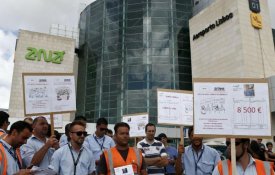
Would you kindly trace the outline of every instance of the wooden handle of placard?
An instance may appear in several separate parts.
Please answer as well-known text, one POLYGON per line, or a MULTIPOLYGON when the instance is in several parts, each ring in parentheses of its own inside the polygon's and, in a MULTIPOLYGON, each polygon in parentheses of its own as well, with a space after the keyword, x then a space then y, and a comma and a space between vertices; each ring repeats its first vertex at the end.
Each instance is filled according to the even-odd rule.
POLYGON ((236 151, 235 142, 235 138, 231 138, 231 161, 232 171, 232 175, 237 175, 236 166, 236 151))
POLYGON ((54 135, 54 122, 53 113, 50 113, 50 120, 51 124, 50 122, 51 128, 51 135, 54 135))
POLYGON ((184 132, 183 129, 184 131, 184 126, 180 126, 180 144, 183 145, 184 145, 184 132))

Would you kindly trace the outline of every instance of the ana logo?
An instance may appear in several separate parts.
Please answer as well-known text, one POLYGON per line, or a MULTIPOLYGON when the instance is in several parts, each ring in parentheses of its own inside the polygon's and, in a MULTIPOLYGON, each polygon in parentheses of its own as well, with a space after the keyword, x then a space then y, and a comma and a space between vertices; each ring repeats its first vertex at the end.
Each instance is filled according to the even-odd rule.
POLYGON ((31 60, 36 61, 34 60, 41 61, 42 56, 45 62, 51 62, 57 64, 61 64, 61 63, 63 60, 64 54, 65 56, 65 51, 54 51, 50 50, 48 53, 43 49, 37 49, 32 47, 28 47, 27 49, 28 51, 25 57, 27 60, 31 60))

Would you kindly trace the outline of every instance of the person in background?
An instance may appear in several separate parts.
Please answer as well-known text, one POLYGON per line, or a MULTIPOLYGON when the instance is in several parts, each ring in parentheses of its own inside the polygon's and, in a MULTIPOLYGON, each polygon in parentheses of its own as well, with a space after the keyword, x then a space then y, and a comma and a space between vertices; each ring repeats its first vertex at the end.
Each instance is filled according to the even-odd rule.
POLYGON ((115 144, 114 140, 110 137, 106 135, 105 135, 108 129, 108 123, 106 119, 104 118, 99 118, 96 123, 96 129, 95 133, 86 137, 84 144, 93 154, 95 158, 96 164, 97 166, 100 159, 100 155, 102 154, 105 149, 110 149, 110 148, 115 146, 115 144))
POLYGON ((168 164, 167 154, 164 146, 161 142, 154 139, 155 138, 156 128, 154 124, 150 123, 148 123, 145 127, 145 129, 146 137, 137 144, 137 149, 138 147, 141 151, 147 165, 147 173, 150 175, 156 174, 159 175, 164 175, 165 173, 165 168, 168 164))
POLYGON ((102 155, 101 156, 98 168, 98 175, 104 175, 123 174, 123 172, 128 172, 129 173, 133 171, 133 174, 138 175, 147 175, 145 162, 143 157, 139 149, 133 147, 129 147, 128 143, 130 138, 129 135, 130 126, 126 123, 122 122, 118 123, 116 123, 114 129, 115 133, 114 137, 116 138, 116 146, 104 151, 102 155), (113 173, 116 171, 120 171, 120 173, 113 173), (131 165, 132 166, 127 166, 127 165, 131 165))
POLYGON ((7 134, 7 129, 10 123, 9 120, 9 114, 3 111, 0 111, 0 139, 2 135, 3 135, 3 136, 7 134))
POLYGON ((108 129, 106 133, 106 135, 107 135, 112 138, 113 138, 113 131, 110 129, 108 129))
POLYGON ((56 151, 53 154, 49 168, 54 170, 57 174, 62 175, 89 175, 94 174, 95 168, 95 164, 93 155, 84 145, 83 147, 84 140, 87 135, 87 133, 85 130, 85 125, 83 122, 79 121, 75 121, 70 124, 69 129, 69 136, 70 140, 69 143, 60 148, 56 151))
POLYGON ((253 158, 258 159, 264 161, 265 161, 268 156, 266 154, 264 150, 259 147, 262 145, 258 144, 258 142, 254 140, 252 140, 250 144, 250 145, 249 149, 248 149, 250 153, 253 158))
POLYGON ((167 166, 165 167, 166 173, 166 175, 175 175, 176 173, 175 168, 175 164, 177 157, 177 149, 173 147, 168 145, 168 139, 166 135, 167 134, 162 133, 158 135, 158 139, 162 142, 165 147, 167 155, 168 161, 169 162, 167 166))
POLYGON ((257 139, 257 143, 258 143, 260 148, 265 150, 265 146, 262 142, 262 140, 263 139, 259 138, 257 139))
POLYGON ((28 117, 24 118, 23 122, 24 121, 29 124, 32 125, 33 121, 34 120, 30 117, 28 117))
POLYGON ((72 123, 68 123, 67 125, 66 123, 65 130, 65 134, 62 135, 59 142, 60 146, 61 147, 67 144, 68 144, 68 143, 70 140, 69 136, 69 132, 70 124, 72 123))
POLYGON ((47 119, 41 116, 40 116, 36 118, 35 118, 32 125, 33 129, 33 136, 32 136, 28 139, 27 143, 22 146, 21 149, 21 154, 25 167, 28 167, 33 165, 42 168, 47 168, 50 162, 50 160, 55 150, 59 148, 59 144, 57 139, 55 135, 53 135, 49 138, 47 138, 48 126, 47 119))
POLYGON ((220 156, 218 152, 214 149, 202 143, 203 138, 194 136, 193 127, 190 127, 188 131, 188 135, 191 143, 192 144, 184 148, 183 145, 179 145, 178 150, 178 157, 176 163, 176 174, 181 174, 185 169, 185 174, 188 175, 211 175, 215 167, 220 160, 220 156))
MULTIPOLYGON (((232 156, 236 156, 236 166, 237 174, 240 175, 274 175, 274 173, 271 164, 268 162, 255 159, 249 154, 250 140, 251 139, 241 138, 236 138, 235 142, 236 150, 236 154, 232 156)), ((224 160, 219 162, 217 166, 215 168, 212 175, 222 175, 226 174, 228 175, 232 175, 231 156, 231 144, 230 139, 227 139, 226 143, 228 152, 229 159, 224 160)))
POLYGON ((272 148, 273 150, 273 146, 272 142, 267 142, 266 145, 267 149, 268 159, 266 160, 270 161, 275 162, 275 153, 273 153, 272 148))
POLYGON ((31 136, 32 132, 32 130, 31 126, 27 123, 23 121, 17 121, 11 125, 10 131, 4 138, 0 140, 0 169, 1 175, 27 175, 31 174, 30 170, 28 169, 22 169, 22 161, 16 150, 23 144, 26 143, 27 139, 31 136))

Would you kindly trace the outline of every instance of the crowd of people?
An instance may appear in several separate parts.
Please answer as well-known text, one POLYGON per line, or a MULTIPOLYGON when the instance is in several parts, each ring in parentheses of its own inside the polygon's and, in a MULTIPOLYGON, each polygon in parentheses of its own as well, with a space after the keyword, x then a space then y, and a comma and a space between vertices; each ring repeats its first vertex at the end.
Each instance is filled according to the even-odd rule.
POLYGON ((33 167, 37 167, 43 170, 49 169, 60 175, 124 175, 183 175, 232 175, 231 162, 231 156, 235 156, 237 162, 236 167, 239 175, 274 175, 274 169, 275 153, 272 152, 273 145, 270 141, 264 145, 261 139, 256 140, 251 140, 247 138, 236 138, 235 143, 236 151, 236 155, 231 155, 231 144, 230 139, 226 138, 226 143, 227 147, 226 154, 227 159, 221 161, 221 155, 214 149, 202 143, 203 138, 194 136, 193 127, 189 127, 188 134, 190 142, 189 146, 178 145, 178 149, 169 145, 167 135, 162 133, 155 137, 156 131, 156 127, 153 123, 148 123, 145 128, 145 137, 141 139, 133 148, 129 146, 130 137, 129 135, 130 127, 127 123, 121 122, 116 123, 114 127, 114 133, 108 129, 108 121, 104 118, 99 118, 96 123, 96 129, 94 133, 88 134, 86 130, 86 118, 82 116, 76 117, 74 121, 65 127, 65 133, 60 137, 57 132, 53 135, 49 134, 49 125, 46 119, 41 116, 34 119, 27 118, 23 121, 17 121, 11 125, 9 131, 6 130, 10 124, 9 120, 9 116, 6 112, 0 111, 0 175, 25 175, 34 174, 33 167))

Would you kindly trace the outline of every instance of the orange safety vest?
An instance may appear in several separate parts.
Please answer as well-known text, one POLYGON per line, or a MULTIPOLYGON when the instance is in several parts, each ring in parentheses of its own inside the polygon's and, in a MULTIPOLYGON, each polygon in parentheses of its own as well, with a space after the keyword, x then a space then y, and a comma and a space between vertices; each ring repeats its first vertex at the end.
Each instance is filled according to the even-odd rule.
MULTIPOLYGON (((255 159, 255 163, 256 169, 258 175, 274 175, 273 168, 273 164, 269 162, 265 161, 260 161, 262 160, 255 159)), ((227 159, 227 160, 220 161, 217 166, 218 166, 218 170, 220 174, 221 175, 232 175, 232 170, 231 161, 227 159)))
POLYGON ((109 149, 104 151, 104 155, 106 160, 107 170, 107 174, 110 175, 114 175, 114 168, 115 168, 128 165, 132 165, 135 175, 138 174, 140 174, 142 163, 142 155, 140 150, 136 148, 130 147, 129 148, 129 149, 126 161, 124 160, 118 151, 116 147, 113 147, 109 149))
POLYGON ((2 144, 0 144, 0 175, 6 175, 7 173, 7 159, 6 155, 5 150, 2 144))
MULTIPOLYGON (((20 148, 17 148, 15 152, 16 152, 17 157, 21 167, 22 167, 23 164, 21 155, 20 150, 20 148)), ((1 139, 5 138, 7 134, 3 132, 0 131, 0 139, 1 139)))

